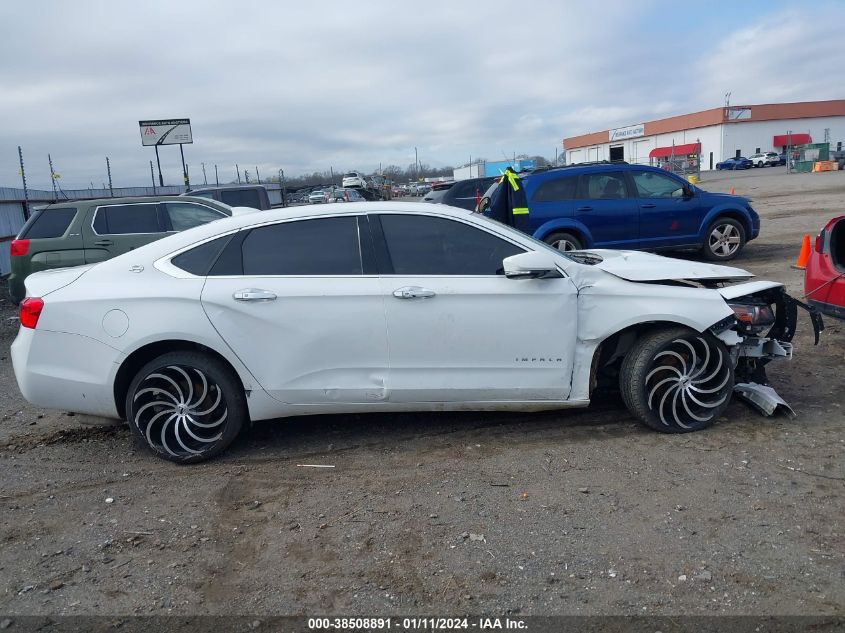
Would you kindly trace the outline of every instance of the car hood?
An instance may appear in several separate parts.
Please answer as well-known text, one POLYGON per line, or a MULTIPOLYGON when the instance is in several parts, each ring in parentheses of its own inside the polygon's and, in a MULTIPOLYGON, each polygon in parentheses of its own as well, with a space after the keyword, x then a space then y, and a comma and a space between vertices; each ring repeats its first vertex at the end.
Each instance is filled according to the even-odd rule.
POLYGON ((708 204, 712 203, 713 204, 725 203, 736 204, 739 199, 747 205, 750 203, 750 199, 745 197, 732 194, 722 193, 715 193, 698 189, 696 190, 701 193, 699 195, 707 200, 708 204))
POLYGON ((673 280, 729 280, 746 279, 753 277, 752 273, 738 268, 666 257, 639 251, 624 251, 601 249, 590 249, 588 253, 599 256, 603 261, 594 264, 595 267, 626 280, 639 282, 673 280))

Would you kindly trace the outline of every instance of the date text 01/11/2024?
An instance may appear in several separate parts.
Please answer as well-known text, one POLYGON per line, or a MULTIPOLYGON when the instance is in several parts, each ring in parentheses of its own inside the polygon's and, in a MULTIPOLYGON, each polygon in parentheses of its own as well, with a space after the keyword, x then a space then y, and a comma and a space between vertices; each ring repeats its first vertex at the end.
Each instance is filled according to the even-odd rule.
POLYGON ((308 618, 308 629, 313 630, 409 630, 449 630, 453 629, 500 630, 508 629, 513 630, 523 630, 528 627, 523 620, 516 618, 506 618, 488 617, 472 618, 408 617, 403 618, 357 617, 346 618, 340 617, 333 618, 308 618))

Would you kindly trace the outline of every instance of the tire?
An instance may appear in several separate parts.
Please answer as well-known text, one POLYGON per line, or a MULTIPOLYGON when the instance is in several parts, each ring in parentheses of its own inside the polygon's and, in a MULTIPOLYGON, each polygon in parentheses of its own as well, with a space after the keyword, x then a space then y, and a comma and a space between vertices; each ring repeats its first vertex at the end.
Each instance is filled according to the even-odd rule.
POLYGON ((712 222, 705 233, 705 242, 702 249, 703 256, 708 260, 718 262, 725 262, 734 259, 742 250, 746 242, 745 230, 742 224, 736 220, 726 217, 721 217, 712 222))
POLYGON ((126 397, 126 409, 128 422, 136 439, 159 457, 178 463, 196 463, 212 458, 227 448, 239 434, 248 420, 246 401, 243 388, 230 368, 219 360, 198 352, 170 352, 150 361, 140 369, 130 384, 126 397))
POLYGON ((565 252, 583 249, 584 245, 582 240, 577 236, 569 232, 556 232, 550 234, 544 238, 544 242, 552 247, 565 252))
POLYGON ((620 372, 620 390, 626 406, 633 415, 652 430, 668 433, 683 433, 701 430, 712 425, 729 405, 734 383, 734 374, 729 352, 724 344, 709 333, 699 333, 685 327, 674 327, 653 332, 638 339, 624 358, 620 372))

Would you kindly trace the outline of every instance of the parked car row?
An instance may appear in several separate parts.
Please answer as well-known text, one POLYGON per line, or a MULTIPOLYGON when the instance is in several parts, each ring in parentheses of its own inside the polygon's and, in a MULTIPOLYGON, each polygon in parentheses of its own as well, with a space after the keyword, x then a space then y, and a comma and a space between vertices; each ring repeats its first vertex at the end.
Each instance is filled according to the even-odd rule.
MULTIPOLYGON (((795 322, 795 305, 778 282, 744 282, 752 275, 739 269, 666 258, 651 254, 602 250, 567 252, 553 249, 518 230, 463 209, 422 203, 381 202, 358 205, 324 205, 272 210, 211 221, 119 255, 109 261, 29 275, 20 309, 20 328, 10 354, 23 397, 38 406, 127 420, 134 436, 156 455, 180 463, 200 462, 224 451, 251 421, 306 414, 419 411, 559 409, 588 406, 596 384, 616 385, 630 413, 653 430, 669 433, 696 431, 712 425, 729 405, 736 382, 771 402, 763 368, 768 361, 791 356, 793 328, 775 325, 795 322)), ((606 189, 621 174, 622 187, 643 186, 657 199, 686 200, 667 183, 614 167, 596 172, 552 170, 522 180, 532 199, 540 190, 552 195, 573 185, 558 179, 576 177, 578 191, 594 192, 594 172, 606 189)), ((45 215, 26 229, 66 234, 72 224, 99 241, 128 217, 95 203, 92 210, 45 215)), ((175 224, 168 201, 151 204, 144 225, 129 225, 118 235, 175 224)), ((610 207, 594 207, 599 215, 612 216, 610 207)))

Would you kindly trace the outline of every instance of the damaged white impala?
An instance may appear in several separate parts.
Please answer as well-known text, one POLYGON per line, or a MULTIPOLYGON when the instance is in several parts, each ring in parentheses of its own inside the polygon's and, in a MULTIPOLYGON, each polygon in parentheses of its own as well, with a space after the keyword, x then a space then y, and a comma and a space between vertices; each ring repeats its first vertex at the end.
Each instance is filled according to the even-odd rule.
MULTIPOLYGON (((771 360, 790 358, 798 304, 777 282, 753 281, 740 269, 624 251, 559 252, 515 230, 475 214, 438 205, 383 202, 280 209, 220 220, 174 235, 99 264, 32 274, 27 280, 27 297, 20 305, 20 331, 12 347, 14 369, 23 396, 36 405, 127 420, 136 437, 159 456, 178 462, 197 462, 222 452, 251 421, 297 415, 388 411, 537 410, 587 406, 596 386, 609 382, 617 386, 632 414, 654 430, 674 433, 705 429, 723 413, 735 389, 769 414, 782 402, 767 384, 764 367, 771 360)), ((812 315, 817 340, 822 320, 812 315)))

